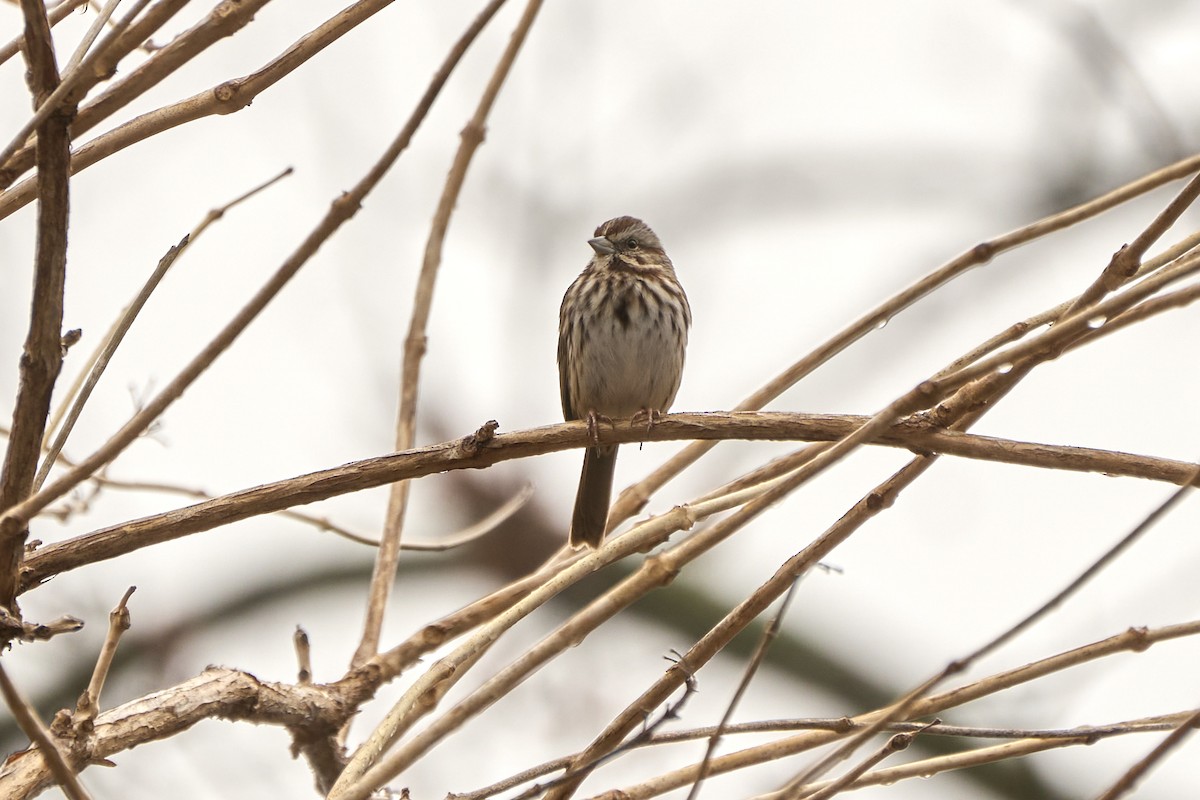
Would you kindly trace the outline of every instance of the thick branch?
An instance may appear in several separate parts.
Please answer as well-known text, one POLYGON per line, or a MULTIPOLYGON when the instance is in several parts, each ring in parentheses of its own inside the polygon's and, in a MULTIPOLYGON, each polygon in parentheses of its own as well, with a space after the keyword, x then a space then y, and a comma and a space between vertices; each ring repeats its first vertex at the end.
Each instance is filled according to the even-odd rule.
MULTIPOLYGON (((67 245, 69 139, 68 130, 73 108, 62 108, 40 125, 37 151, 39 200, 33 294, 29 328, 20 362, 20 378, 10 437, 0 478, 0 512, 23 501, 31 491, 54 386, 62 364, 61 338, 67 245)), ((32 0, 22 0, 26 23, 26 52, 31 93, 38 105, 53 92, 59 80, 49 25, 43 5, 32 0)), ((0 524, 0 607, 16 612, 18 573, 27 530, 20 519, 4 519, 0 524)))
MULTIPOLYGON (((394 482, 459 469, 479 469, 505 461, 589 445, 591 441, 585 422, 570 422, 526 431, 492 436, 486 432, 454 441, 364 460, 236 492, 179 509, 106 528, 37 550, 27 558, 22 574, 22 588, 34 586, 53 575, 159 543, 260 515, 394 482)), ((874 444, 1030 466, 1136 477, 1182 484, 1192 474, 1195 464, 1094 449, 1027 443, 941 430, 908 421, 891 426, 874 444)), ((736 412, 738 413, 669 414, 649 430, 642 424, 619 423, 599 429, 600 441, 617 443, 707 439, 837 441, 866 423, 866 417, 809 414, 736 412)))
MULTIPOLYGON (((60 744, 71 748, 68 757, 74 765, 92 764, 144 743, 171 738, 205 719, 222 719, 288 727, 300 751, 317 739, 332 739, 338 728, 370 697, 375 687, 366 670, 355 673, 334 685, 295 685, 263 682, 246 672, 214 667, 187 681, 99 714, 89 734, 60 744)), ((42 754, 32 749, 0 767, 0 798, 29 798, 48 787, 54 779, 42 754)))

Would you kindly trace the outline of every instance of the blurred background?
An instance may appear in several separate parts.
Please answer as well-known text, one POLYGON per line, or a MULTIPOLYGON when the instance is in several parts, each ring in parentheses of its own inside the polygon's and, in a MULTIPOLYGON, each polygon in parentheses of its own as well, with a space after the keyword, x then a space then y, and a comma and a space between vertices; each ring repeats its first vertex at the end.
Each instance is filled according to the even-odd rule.
MULTIPOLYGON (((1100 194, 1197 151, 1200 2, 662 2, 546 3, 500 96, 448 231, 422 372, 418 445, 464 436, 492 418, 507 432, 561 420, 555 361, 558 302, 587 259, 594 226, 621 213, 643 217, 661 236, 689 294, 695 321, 676 411, 725 410, 879 302, 974 244, 1100 194)), ((73 179, 65 327, 84 331, 64 366, 64 387, 166 250, 213 209, 291 165, 296 174, 226 215, 175 264, 123 343, 64 452, 78 459, 97 447, 211 338, 393 139, 450 47, 483 4, 449 0, 392 4, 257 98, 248 109, 175 128, 96 164, 73 179)), ((846 544, 800 585, 781 639, 734 719, 849 715, 877 707, 980 645, 1049 598, 1173 490, 1142 480, 1029 469, 947 458, 846 544)), ((467 54, 407 152, 358 213, 151 432, 113 463, 108 476, 223 493, 391 451, 401 354, 429 223, 464 126, 523 7, 510 2, 467 54)), ((341 677, 360 635, 373 550, 291 520, 268 515, 61 575, 21 600, 27 620, 79 615, 84 631, 6 653, 5 666, 47 719, 85 687, 112 608, 130 584, 133 623, 103 701, 106 708, 179 683, 214 663, 244 669, 265 680, 295 680, 291 633, 300 624, 312 639, 316 681, 341 677)), ((581 747, 705 630, 909 456, 867 448, 807 486, 522 686, 396 781, 420 800, 473 789, 581 747)), ((1078 293, 1174 196, 1172 185, 977 268, 879 329, 770 405, 779 410, 871 414, 985 338, 1078 293)), ((1193 404, 1200 382, 1191 364, 1200 318, 1188 308, 1113 335, 1038 369, 975 428, 978 433, 1195 460, 1200 454, 1193 404)), ((534 499, 503 528, 467 549, 404 556, 383 635, 384 647, 535 567, 564 541, 582 456, 574 451, 425 479, 414 484, 405 537, 429 541, 452 535, 531 483, 534 499)), ((1194 498, 1050 618, 977 666, 969 680, 1137 627, 1189 621, 1200 615, 1198 508, 1194 498)), ((176 738, 119 755, 117 770, 89 769, 82 778, 97 798, 314 797, 307 764, 290 759, 285 731, 211 720, 176 738)), ((945 719, 954 724, 1044 728, 1103 723, 1193 708, 1200 643, 1186 639, 1091 664, 979 702, 945 719)), ((1005 767, 859 791, 864 798, 1091 797, 1161 740, 1152 733, 1039 755, 1005 767)), ((342 7, 339 2, 269 3, 248 27, 208 51, 98 130, 255 70, 342 7)), ((0 221, 0 396, 7 425, 28 318, 35 207, 0 221)), ((77 494, 64 521, 37 519, 31 535, 48 543, 193 502, 171 493, 109 489, 77 494)), ((625 573, 614 567, 519 624, 447 698, 452 703, 625 573)), ((651 513, 691 499, 795 446, 726 442, 652 500, 651 513)), ((746 637, 698 675, 700 690, 674 728, 716 724, 754 643, 746 637)), ((598 772, 583 791, 620 787, 700 758, 703 742, 639 751, 598 772)), ((379 535, 387 491, 374 489, 307 508, 371 538, 379 535)), ((746 797, 776 788, 809 762, 803 756, 710 781, 708 797, 746 797)), ((1145 797, 1191 797, 1200 745, 1193 740, 1143 782, 1145 797)), ((0 65, 0 139, 9 140, 30 112, 20 58, 0 65)), ((682 445, 622 449, 617 487, 639 479, 682 445)), ((419 669, 386 688, 355 723, 352 744, 361 740, 419 669)), ((77 13, 54 29, 63 60, 92 19, 77 13)), ((0 41, 21 33, 18 6, 0 3, 0 41)), ((208 13, 210 4, 191 4, 169 27, 173 35, 208 13)), ((6 711, 0 714, 5 754, 24 745, 6 711)), ((1197 227, 1191 211, 1162 246, 1197 227)))

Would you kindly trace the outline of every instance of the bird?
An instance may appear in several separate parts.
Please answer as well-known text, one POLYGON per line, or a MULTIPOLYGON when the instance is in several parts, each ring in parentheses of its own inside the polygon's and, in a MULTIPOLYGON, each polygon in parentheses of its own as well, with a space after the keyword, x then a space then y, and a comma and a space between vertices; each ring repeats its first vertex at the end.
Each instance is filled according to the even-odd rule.
POLYGON ((565 420, 586 420, 594 443, 586 448, 568 537, 572 548, 599 548, 605 536, 618 446, 598 444, 598 422, 645 416, 648 426, 670 409, 680 385, 691 318, 689 301, 658 236, 645 222, 630 216, 620 216, 602 223, 588 242, 594 255, 565 293, 559 314, 558 365, 562 407, 565 420))

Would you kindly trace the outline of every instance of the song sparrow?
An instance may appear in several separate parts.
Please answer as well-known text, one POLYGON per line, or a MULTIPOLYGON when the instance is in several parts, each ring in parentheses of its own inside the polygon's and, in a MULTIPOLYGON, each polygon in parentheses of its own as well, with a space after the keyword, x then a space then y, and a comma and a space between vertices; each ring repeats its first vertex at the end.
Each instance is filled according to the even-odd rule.
MULTIPOLYGON (((558 361, 562 406, 566 420, 587 419, 594 436, 597 420, 646 415, 648 423, 671 407, 680 383, 691 313, 687 297, 657 236, 644 222, 625 215, 601 224, 589 242, 595 255, 565 293, 560 311, 558 361)), ((586 448, 570 531, 571 546, 599 547, 605 534, 617 452, 616 444, 586 448)))

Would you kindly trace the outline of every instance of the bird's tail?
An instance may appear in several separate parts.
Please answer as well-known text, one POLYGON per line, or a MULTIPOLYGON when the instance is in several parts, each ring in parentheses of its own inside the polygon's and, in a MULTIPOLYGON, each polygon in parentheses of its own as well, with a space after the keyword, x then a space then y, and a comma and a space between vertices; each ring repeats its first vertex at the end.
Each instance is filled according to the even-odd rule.
POLYGON ((575 503, 570 534, 570 545, 576 548, 584 546, 594 549, 599 547, 604 538, 614 477, 617 451, 617 445, 598 446, 585 449, 584 461, 575 503))

